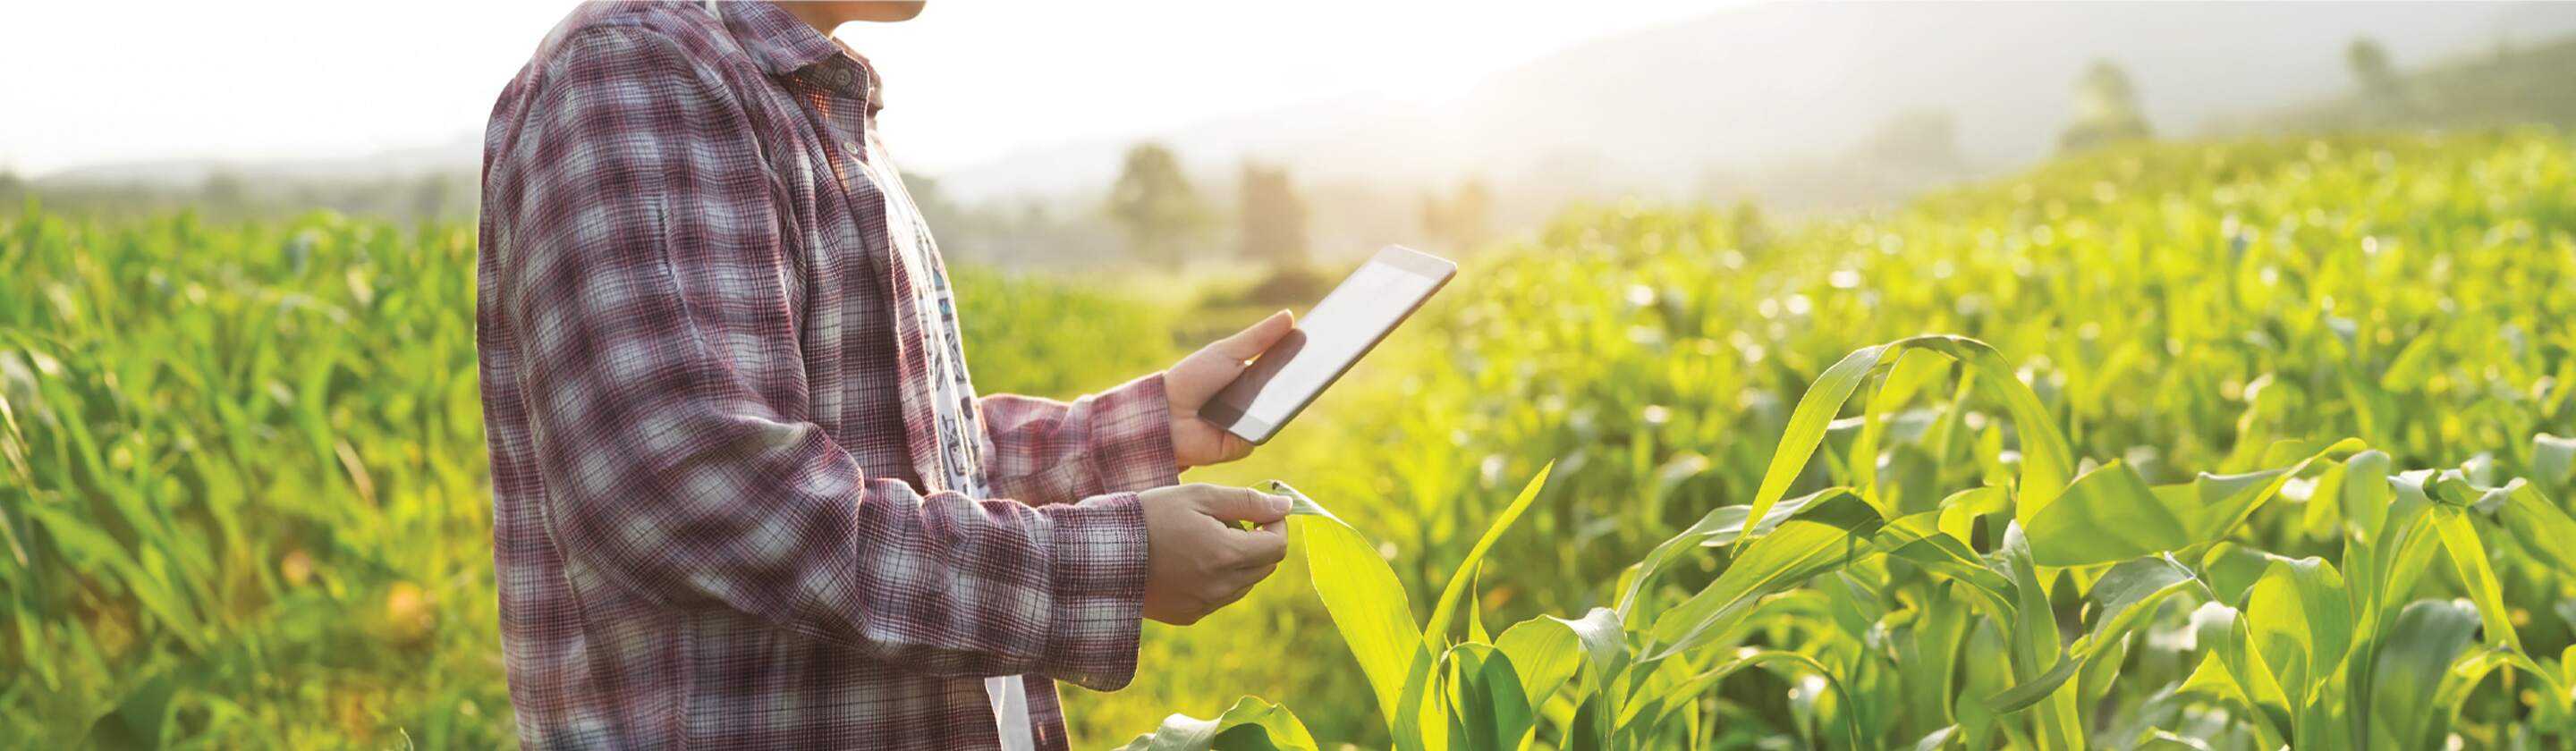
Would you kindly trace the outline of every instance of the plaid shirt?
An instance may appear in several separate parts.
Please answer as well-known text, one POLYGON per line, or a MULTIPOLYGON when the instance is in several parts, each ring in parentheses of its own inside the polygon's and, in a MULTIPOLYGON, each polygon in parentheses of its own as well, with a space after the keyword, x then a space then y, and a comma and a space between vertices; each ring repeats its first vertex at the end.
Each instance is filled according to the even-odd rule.
POLYGON ((615 3, 584 5, 549 36, 497 103, 486 137, 478 312, 483 396, 494 486, 495 548, 502 632, 519 735, 527 747, 990 748, 1000 743, 983 677, 1023 675, 1038 747, 1066 746, 1053 678, 1104 691, 1124 686, 1134 674, 1146 564, 1145 529, 1134 491, 1177 482, 1162 380, 1154 375, 1069 404, 1009 395, 981 399, 980 452, 996 501, 923 490, 941 474, 927 353, 911 281, 889 242, 888 207, 903 186, 875 182, 863 165, 879 88, 865 63, 773 6, 615 3))

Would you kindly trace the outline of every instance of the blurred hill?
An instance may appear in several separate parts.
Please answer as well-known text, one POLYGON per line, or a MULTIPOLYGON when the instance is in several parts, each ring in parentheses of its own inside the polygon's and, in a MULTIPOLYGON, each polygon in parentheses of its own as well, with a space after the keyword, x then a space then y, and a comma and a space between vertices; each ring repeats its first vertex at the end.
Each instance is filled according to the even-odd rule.
POLYGON ((195 160, 142 161, 74 167, 28 181, 0 174, 0 211, 16 210, 16 200, 6 194, 22 189, 40 194, 48 210, 81 215, 146 216, 189 207, 216 217, 273 215, 318 209, 408 219, 470 218, 477 212, 482 139, 469 135, 440 145, 355 156, 273 161, 195 160))
MULTIPOLYGON (((1701 201, 1757 200, 1772 211, 1830 211, 1888 205, 1927 188, 2025 166, 2052 153, 2071 112, 2076 80, 2098 60, 2125 70, 2145 119, 2159 135, 2529 121, 2576 122, 2576 3, 1762 3, 1545 52, 1444 94, 1361 91, 1153 132, 1035 148, 914 181, 946 247, 967 260, 1008 263, 1092 263, 1121 253, 1118 232, 1102 218, 1102 197, 1129 146, 1148 139, 1168 145, 1213 206, 1232 206, 1236 171, 1248 159, 1286 169, 1311 209, 1310 243, 1319 257, 1363 253, 1388 241, 1441 244, 1424 231, 1425 201, 1474 181, 1491 193, 1492 232, 1512 232, 1572 199, 1631 195, 1701 201), (2361 86, 2347 60, 2351 44, 2371 38, 2399 84, 2361 86)), ((221 214, 229 207, 324 207, 408 217, 472 215, 477 146, 470 137, 448 145, 361 158, 277 163, 162 162, 73 169, 28 182, 0 176, 0 193, 32 189, 55 208, 194 205, 221 214)), ((1154 86, 1142 79, 1100 85, 1154 86)))
MULTIPOLYGON (((1459 96, 1434 99, 1379 92, 1353 94, 1151 134, 1202 168, 1221 169, 1248 155, 1287 166, 1308 179, 1437 184, 1470 174, 1562 194, 1707 192, 1711 169, 1739 177, 1758 193, 1808 193, 1792 181, 1759 173, 1860 149, 1888 121, 1911 113, 1936 112, 1951 119, 1963 167, 1992 169, 2022 165, 2048 154, 2068 110, 2072 83, 2092 59, 2114 60, 2134 75, 2149 119, 2167 132, 2187 132, 2225 116, 2333 95, 2351 87, 2341 52, 2355 37, 2376 37, 2400 66, 2512 39, 2528 42, 2576 29, 2576 4, 2401 3, 1776 3, 1753 5, 1570 47, 1489 76, 1459 96)), ((1126 140, 1049 146, 941 175, 950 192, 961 199, 1087 189, 1110 180, 1126 140)), ((1858 195, 1783 195, 1791 204, 1844 205, 1887 198, 1864 190, 1858 195)))
POLYGON ((2210 128, 2216 134, 2325 131, 2364 128, 2406 128, 2439 129, 2476 126, 2504 122, 2538 122, 2576 125, 2576 35, 2526 47, 2504 41, 2491 49, 2457 55, 2414 72, 2392 75, 2379 85, 2370 85, 2312 102, 2249 113, 2219 121, 2210 128))

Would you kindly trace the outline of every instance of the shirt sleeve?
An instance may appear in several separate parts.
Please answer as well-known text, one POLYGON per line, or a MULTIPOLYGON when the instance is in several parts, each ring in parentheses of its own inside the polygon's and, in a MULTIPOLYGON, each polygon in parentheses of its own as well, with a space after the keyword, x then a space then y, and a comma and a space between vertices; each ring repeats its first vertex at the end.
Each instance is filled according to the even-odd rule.
POLYGON ((952 675, 1039 674, 1106 691, 1133 678, 1146 567, 1144 515, 1134 494, 1116 493, 1040 508, 1009 500, 974 501, 953 492, 922 495, 902 481, 870 477, 806 412, 807 389, 789 280, 798 272, 781 241, 779 212, 743 107, 665 38, 622 29, 588 32, 555 58, 512 153, 522 171, 515 205, 495 206, 515 230, 495 243, 505 275, 501 301, 528 353, 524 384, 551 532, 576 580, 593 577, 670 608, 729 608, 926 673, 952 675))
POLYGON ((987 471, 996 493, 1035 505, 1062 503, 1100 494, 1137 491, 1177 484, 1179 470, 1172 438, 1169 405, 1160 373, 1069 403, 1016 395, 994 395, 979 400, 989 443, 987 471))

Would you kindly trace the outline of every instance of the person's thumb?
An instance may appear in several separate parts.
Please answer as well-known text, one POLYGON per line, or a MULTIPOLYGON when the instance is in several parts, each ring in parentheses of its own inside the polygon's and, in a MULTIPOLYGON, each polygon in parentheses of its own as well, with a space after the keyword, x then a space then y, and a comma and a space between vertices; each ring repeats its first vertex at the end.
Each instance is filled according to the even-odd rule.
POLYGON ((1208 349, 1239 363, 1256 357, 1277 342, 1294 328, 1294 318, 1288 310, 1281 310, 1245 329, 1209 345, 1208 349))
POLYGON ((1201 512, 1222 521, 1248 520, 1256 524, 1265 525, 1284 520, 1292 502, 1286 497, 1266 494, 1247 488, 1219 487, 1201 497, 1199 507, 1201 512))

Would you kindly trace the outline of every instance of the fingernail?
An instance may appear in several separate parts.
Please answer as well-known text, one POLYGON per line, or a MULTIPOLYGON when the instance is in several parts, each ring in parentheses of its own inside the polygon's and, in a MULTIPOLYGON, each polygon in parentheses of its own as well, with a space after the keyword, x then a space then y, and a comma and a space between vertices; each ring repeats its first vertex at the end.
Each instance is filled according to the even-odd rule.
POLYGON ((1292 500, 1284 496, 1272 495, 1270 498, 1270 504, 1271 508, 1274 513, 1284 514, 1288 512, 1292 506, 1292 500))

